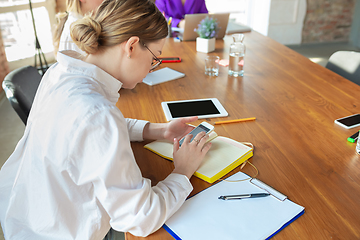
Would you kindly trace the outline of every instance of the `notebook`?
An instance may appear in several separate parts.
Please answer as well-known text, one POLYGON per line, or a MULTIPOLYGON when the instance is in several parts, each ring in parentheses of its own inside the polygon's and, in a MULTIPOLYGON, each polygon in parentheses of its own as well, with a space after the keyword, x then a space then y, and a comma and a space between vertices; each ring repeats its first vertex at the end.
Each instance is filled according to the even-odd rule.
POLYGON ((229 19, 229 13, 219 13, 215 14, 186 14, 184 20, 185 18, 185 24, 182 36, 180 38, 184 41, 195 40, 198 36, 198 34, 193 30, 199 27, 198 26, 198 25, 202 19, 203 19, 207 16, 217 19, 218 23, 218 25, 220 28, 217 34, 217 39, 222 39, 225 35, 229 19))
MULTIPOLYGON (((253 149, 241 143, 226 137, 218 136, 215 131, 209 134, 209 141, 213 143, 208 153, 206 154, 204 159, 198 170, 193 175, 203 180, 212 183, 219 179, 226 174, 253 156, 253 149)), ((173 159, 173 143, 158 140, 145 145, 144 147, 165 158, 171 160, 173 159)))
POLYGON ((248 179, 248 180, 240 182, 228 182, 222 181, 208 188, 185 201, 184 205, 162 226, 176 239, 193 240, 204 239, 208 240, 229 239, 240 239, 253 240, 268 239, 290 224, 304 213, 305 208, 291 201, 284 195, 257 179, 249 179, 249 175, 239 172, 226 179, 233 180, 248 179), (224 200, 218 199, 219 196, 224 195, 249 194, 247 193, 270 193, 271 195, 266 197, 237 200, 224 200))
POLYGON ((186 75, 183 73, 179 72, 167 67, 166 67, 164 68, 163 68, 147 74, 147 76, 143 79, 143 83, 144 83, 151 86, 165 82, 173 80, 184 77, 186 75))
POLYGON ((250 32, 251 30, 251 28, 245 25, 238 23, 229 20, 226 31, 226 34, 232 34, 239 33, 250 32))

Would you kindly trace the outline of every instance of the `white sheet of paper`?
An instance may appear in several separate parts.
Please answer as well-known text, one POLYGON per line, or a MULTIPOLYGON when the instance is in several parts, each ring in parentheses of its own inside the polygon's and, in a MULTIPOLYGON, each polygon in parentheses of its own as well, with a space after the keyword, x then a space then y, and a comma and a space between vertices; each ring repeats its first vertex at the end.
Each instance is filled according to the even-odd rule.
MULTIPOLYGON (((248 180, 246 181, 233 183, 229 182, 220 182, 208 188, 189 199, 185 201, 184 205, 165 223, 168 227, 182 239, 187 240, 192 240, 205 239, 209 240, 228 239, 245 239, 249 240, 256 239, 265 239, 270 236, 305 209, 301 206, 289 200, 281 201, 272 196, 239 200, 222 200, 217 198, 222 195, 231 195, 266 192, 253 184, 248 180)), ((236 180, 249 178, 246 174, 239 172, 227 179, 231 180, 236 180)))
POLYGON ((147 75, 143 80, 144 83, 151 86, 165 82, 173 80, 184 77, 186 75, 183 73, 179 72, 167 67, 157 70, 148 74, 147 75))

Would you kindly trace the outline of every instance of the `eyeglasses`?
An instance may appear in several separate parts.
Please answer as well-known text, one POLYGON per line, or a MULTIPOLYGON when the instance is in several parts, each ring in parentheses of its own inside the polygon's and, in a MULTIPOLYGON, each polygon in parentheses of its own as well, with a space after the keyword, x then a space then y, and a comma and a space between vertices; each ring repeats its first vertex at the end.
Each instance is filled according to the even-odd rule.
POLYGON ((162 60, 158 59, 148 47, 143 43, 143 46, 153 55, 154 59, 151 66, 150 71, 154 70, 155 68, 159 66, 162 62, 162 60))

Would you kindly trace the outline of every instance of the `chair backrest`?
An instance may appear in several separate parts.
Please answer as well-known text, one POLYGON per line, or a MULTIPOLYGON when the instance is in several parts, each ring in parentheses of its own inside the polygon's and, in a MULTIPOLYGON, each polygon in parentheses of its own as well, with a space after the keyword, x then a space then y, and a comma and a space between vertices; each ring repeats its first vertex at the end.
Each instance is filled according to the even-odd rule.
POLYGON ((24 123, 26 125, 27 120, 34 98, 42 77, 36 68, 31 66, 26 66, 12 71, 5 77, 2 86, 9 101, 11 105, 21 119, 24 123))
POLYGON ((326 65, 326 69, 327 68, 338 74, 351 81, 356 83, 356 84, 360 85, 360 52, 348 51, 337 51, 331 55, 326 65))

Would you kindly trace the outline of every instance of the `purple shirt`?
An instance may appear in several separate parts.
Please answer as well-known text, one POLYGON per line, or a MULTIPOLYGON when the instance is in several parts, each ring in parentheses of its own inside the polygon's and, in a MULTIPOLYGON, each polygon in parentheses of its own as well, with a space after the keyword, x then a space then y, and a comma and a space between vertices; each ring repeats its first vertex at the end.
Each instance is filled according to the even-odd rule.
POLYGON ((167 19, 172 16, 172 24, 171 22, 172 27, 177 27, 179 23, 185 16, 185 14, 206 13, 208 13, 208 11, 205 4, 205 0, 186 0, 184 5, 183 6, 181 0, 156 0, 155 3, 159 10, 165 15, 166 19, 167 19))

